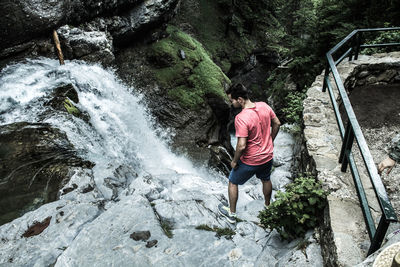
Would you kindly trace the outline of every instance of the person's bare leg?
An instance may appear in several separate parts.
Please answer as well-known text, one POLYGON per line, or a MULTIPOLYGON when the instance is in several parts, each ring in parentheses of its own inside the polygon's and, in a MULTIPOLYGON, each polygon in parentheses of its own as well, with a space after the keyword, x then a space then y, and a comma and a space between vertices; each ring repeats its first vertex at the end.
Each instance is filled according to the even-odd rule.
POLYGON ((238 198, 238 185, 234 184, 230 182, 229 181, 228 190, 229 200, 230 210, 232 213, 236 213, 236 206, 238 198))
POLYGON ((268 181, 262 181, 263 191, 264 196, 265 200, 265 205, 268 206, 269 206, 271 197, 272 189, 272 184, 270 180, 268 181))

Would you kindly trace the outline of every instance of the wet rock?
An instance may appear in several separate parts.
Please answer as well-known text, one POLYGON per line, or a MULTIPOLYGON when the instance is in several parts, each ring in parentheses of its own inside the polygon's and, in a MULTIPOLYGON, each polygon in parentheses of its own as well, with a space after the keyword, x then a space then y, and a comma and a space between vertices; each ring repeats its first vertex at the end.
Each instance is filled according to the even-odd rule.
POLYGON ((167 21, 174 15, 176 7, 180 0, 151 0, 149 1, 145 1, 121 15, 104 19, 107 29, 113 37, 116 45, 125 45, 131 43, 134 36, 147 32, 156 26, 158 26, 167 21))
MULTIPOLYGON (((16 265, 23 266, 33 263, 42 266, 48 266, 55 262, 55 266, 84 266, 99 262, 105 265, 123 266, 127 262, 140 262, 150 266, 157 265, 172 265, 197 266, 200 262, 206 266, 222 266, 226 265, 245 266, 269 266, 268 263, 276 262, 296 246, 282 241, 276 231, 271 232, 258 226, 256 215, 246 216, 249 212, 258 212, 263 206, 261 186, 256 186, 259 190, 258 194, 248 194, 246 188, 242 189, 238 209, 238 216, 245 220, 230 229, 236 233, 232 238, 218 237, 214 231, 200 231, 197 227, 205 224, 216 229, 226 229, 230 225, 218 212, 217 207, 226 192, 227 182, 224 177, 213 177, 172 172, 152 175, 140 175, 133 180, 125 194, 120 194, 120 201, 116 202, 104 200, 102 195, 90 194, 80 194, 80 190, 76 190, 60 198, 57 202, 49 203, 0 228, 0 240, 6 239, 10 241, 0 241, 0 265, 12 257, 16 265), (55 223, 51 223, 43 234, 34 238, 18 238, 36 218, 44 218, 48 216, 56 217, 55 223), (147 232, 152 233, 144 237, 149 239, 135 241, 129 236, 135 232, 147 232), (148 198, 143 196, 153 190, 159 191, 159 197, 150 203, 148 198), (174 228, 169 230, 172 236, 166 236, 166 222, 172 223, 174 228), (47 250, 41 249, 44 245, 47 250), (149 255, 151 245, 151 258, 149 255)), ((114 172, 121 176, 130 173, 128 166, 122 165, 114 172)), ((78 183, 80 189, 89 181, 78 183)), ((75 178, 80 181, 81 175, 75 178)), ((71 178, 71 186, 75 181, 71 178)), ((259 185, 259 180, 253 179, 259 185)), ((253 184, 247 185, 256 188, 253 184)))
POLYGON ((93 191, 94 189, 95 188, 91 185, 87 185, 87 187, 83 188, 81 192, 83 193, 87 193, 93 191))
POLYGON ((147 248, 150 248, 156 245, 157 245, 158 241, 156 240, 150 240, 152 241, 148 241, 146 245, 147 248))
POLYGON ((67 25, 60 27, 57 31, 59 34, 60 41, 62 45, 64 55, 66 59, 79 59, 84 60, 90 62, 100 62, 106 66, 111 64, 114 59, 112 37, 108 35, 104 32, 95 30, 85 30, 67 25))
POLYGON ((70 192, 71 192, 77 188, 79 187, 75 184, 73 184, 72 187, 68 187, 63 189, 62 191, 62 195, 66 194, 70 192))
POLYGON ((149 239, 151 235, 152 234, 148 231, 137 231, 139 232, 135 232, 130 235, 130 238, 135 239, 133 240, 138 241, 140 240, 145 241, 149 239))
POLYGON ((0 216, 0 224, 10 221, 19 216, 27 211, 32 210, 45 203, 56 200, 59 189, 68 181, 71 175, 69 171, 71 167, 91 167, 81 159, 75 155, 74 148, 69 142, 65 134, 47 124, 41 123, 31 123, 22 122, 0 126, 0 208, 2 212, 0 216))
POLYGON ((222 146, 210 146, 211 156, 208 165, 215 168, 215 169, 220 170, 226 175, 228 176, 230 171, 230 163, 232 159, 232 157, 226 148, 222 146))
POLYGON ((134 179, 138 177, 138 175, 135 171, 131 166, 124 165, 120 165, 114 172, 114 176, 112 177, 108 177, 104 179, 105 185, 112 190, 112 194, 111 199, 116 200, 117 200, 119 193, 131 183, 134 179))
MULTIPOLYGON (((83 120, 88 123, 90 120, 90 116, 86 112, 82 112, 78 109, 74 103, 79 103, 79 100, 77 92, 71 83, 70 84, 62 85, 54 89, 50 97, 50 100, 47 100, 44 105, 52 107, 55 110, 66 112, 70 113, 70 114, 83 120)), ((46 116, 49 111, 44 113, 40 116, 46 116)))
POLYGON ((0 2, 0 38, 2 41, 0 44, 0 50, 13 45, 24 42, 44 34, 50 35, 50 31, 65 23, 79 23, 90 20, 99 15, 104 13, 115 14, 130 8, 143 1, 139 0, 96 1, 98 0, 82 1, 71 1, 67 0, 55 1, 44 0, 40 1, 31 0, 27 1, 16 0, 18 1, 4 1, 0 2))

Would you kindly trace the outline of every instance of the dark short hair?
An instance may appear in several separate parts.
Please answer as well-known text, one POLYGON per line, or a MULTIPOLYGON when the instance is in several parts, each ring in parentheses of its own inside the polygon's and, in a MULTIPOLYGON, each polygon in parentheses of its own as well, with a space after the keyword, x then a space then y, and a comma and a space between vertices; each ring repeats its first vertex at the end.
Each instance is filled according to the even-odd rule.
POLYGON ((248 92, 246 88, 243 84, 239 83, 238 83, 230 86, 226 92, 226 94, 231 95, 231 98, 236 100, 240 97, 241 97, 246 100, 248 99, 248 92))

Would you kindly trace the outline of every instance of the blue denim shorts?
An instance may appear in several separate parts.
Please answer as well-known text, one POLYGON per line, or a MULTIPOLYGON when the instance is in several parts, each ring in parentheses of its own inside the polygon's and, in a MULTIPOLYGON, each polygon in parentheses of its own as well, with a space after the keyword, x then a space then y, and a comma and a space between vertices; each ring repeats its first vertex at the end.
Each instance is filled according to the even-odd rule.
POLYGON ((269 181, 270 179, 271 172, 273 160, 271 158, 271 160, 264 164, 255 166, 245 164, 239 160, 238 163, 237 168, 231 170, 229 177, 229 181, 234 184, 241 185, 245 184, 254 174, 258 178, 263 181, 269 181))

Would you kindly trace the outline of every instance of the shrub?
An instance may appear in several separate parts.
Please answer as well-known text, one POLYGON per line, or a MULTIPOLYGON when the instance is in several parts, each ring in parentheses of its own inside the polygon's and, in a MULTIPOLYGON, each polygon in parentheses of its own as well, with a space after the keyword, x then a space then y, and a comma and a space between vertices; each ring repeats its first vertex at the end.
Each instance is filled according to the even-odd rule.
MULTIPOLYGON (((374 34, 376 35, 369 34, 373 36, 367 36, 365 42, 369 44, 377 44, 392 43, 396 43, 400 42, 400 35, 399 31, 383 31, 378 33, 378 35, 374 34)), ((363 55, 364 54, 371 55, 377 53, 389 52, 398 50, 398 47, 384 47, 382 48, 369 48, 362 50, 363 55)), ((383 27, 387 28, 391 27, 390 23, 385 23, 383 27)))
POLYGON ((282 109, 288 122, 294 123, 301 124, 302 120, 303 104, 303 99, 305 98, 305 94, 300 92, 289 92, 289 94, 285 97, 285 101, 288 105, 286 107, 282 109))
POLYGON ((326 193, 322 188, 321 183, 316 181, 314 177, 300 177, 286 187, 286 192, 279 191, 276 195, 276 200, 266 209, 260 212, 258 216, 260 219, 262 225, 271 229, 276 229, 280 234, 283 239, 293 239, 299 237, 303 237, 308 229, 312 229, 317 225, 318 219, 326 204, 326 193))

